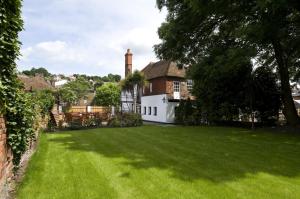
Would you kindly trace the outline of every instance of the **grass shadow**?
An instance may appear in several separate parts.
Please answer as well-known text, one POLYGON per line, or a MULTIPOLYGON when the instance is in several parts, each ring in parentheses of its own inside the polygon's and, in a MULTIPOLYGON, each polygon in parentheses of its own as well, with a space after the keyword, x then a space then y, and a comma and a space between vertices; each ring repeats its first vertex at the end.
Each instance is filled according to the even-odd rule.
MULTIPOLYGON (((186 181, 192 181, 202 178, 216 183, 230 181, 242 178, 249 174, 255 174, 261 172, 288 177, 295 177, 300 175, 300 136, 296 135, 289 135, 281 133, 274 133, 262 131, 250 131, 245 129, 217 127, 173 127, 143 126, 145 127, 131 128, 97 129, 82 131, 77 131, 57 133, 53 136, 49 137, 47 141, 58 143, 70 150, 93 152, 97 153, 109 158, 117 158, 121 157, 125 159, 121 164, 128 165, 135 169, 146 169, 155 168, 167 170, 171 172, 171 177, 186 181)), ((130 177, 129 173, 122 177, 130 177)))

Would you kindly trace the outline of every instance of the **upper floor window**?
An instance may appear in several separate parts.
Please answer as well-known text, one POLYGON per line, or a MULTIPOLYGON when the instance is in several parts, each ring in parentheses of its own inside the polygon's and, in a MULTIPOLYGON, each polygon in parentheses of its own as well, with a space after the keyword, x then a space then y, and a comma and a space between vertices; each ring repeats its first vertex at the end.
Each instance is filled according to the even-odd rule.
POLYGON ((193 85, 193 80, 188 79, 187 82, 187 89, 190 93, 192 91, 193 85))
POLYGON ((149 86, 150 93, 152 93, 152 83, 150 83, 149 86))
POLYGON ((173 84, 173 92, 180 92, 180 82, 178 81, 174 81, 173 84))

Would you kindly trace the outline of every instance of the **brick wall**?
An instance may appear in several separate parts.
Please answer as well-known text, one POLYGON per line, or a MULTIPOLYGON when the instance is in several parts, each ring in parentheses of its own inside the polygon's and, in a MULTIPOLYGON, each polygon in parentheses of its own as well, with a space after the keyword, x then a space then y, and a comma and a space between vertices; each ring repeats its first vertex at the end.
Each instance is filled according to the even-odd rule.
POLYGON ((13 173, 12 172, 13 167, 12 160, 12 154, 8 147, 7 148, 7 143, 6 139, 7 137, 5 125, 5 121, 3 117, 1 115, 0 117, 0 198, 5 198, 6 194, 7 196, 8 189, 7 185, 8 186, 7 182, 9 181, 12 176, 13 173))
POLYGON ((186 79, 185 78, 175 77, 161 77, 149 80, 148 79, 149 84, 152 83, 152 92, 150 93, 149 85, 144 88, 144 91, 143 96, 156 95, 163 94, 167 94, 169 99, 173 99, 173 82, 175 81, 179 81, 180 83, 180 95, 181 99, 185 99, 189 98, 194 99, 194 98, 188 90, 187 87, 186 79))
POLYGON ((164 77, 158 77, 160 78, 157 78, 153 79, 147 81, 149 82, 148 86, 145 87, 144 90, 143 96, 154 95, 165 94, 166 92, 166 83, 167 79, 164 77), (150 83, 152 83, 152 92, 150 92, 150 83))

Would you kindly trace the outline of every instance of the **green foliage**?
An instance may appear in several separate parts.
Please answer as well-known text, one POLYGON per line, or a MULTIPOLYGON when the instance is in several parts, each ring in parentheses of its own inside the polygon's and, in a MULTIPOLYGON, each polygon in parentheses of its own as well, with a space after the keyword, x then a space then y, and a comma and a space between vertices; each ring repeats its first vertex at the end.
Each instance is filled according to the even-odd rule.
POLYGON ((87 81, 94 80, 92 81, 99 82, 119 82, 121 80, 121 76, 116 74, 111 74, 111 73, 106 76, 100 77, 102 76, 90 76, 82 74, 74 74, 74 77, 78 78, 79 77, 85 79, 87 81))
POLYGON ((136 69, 133 73, 128 75, 125 79, 121 81, 121 88, 130 92, 134 92, 134 87, 136 86, 140 88, 146 84, 147 83, 145 78, 144 74, 140 72, 137 70, 136 69))
POLYGON ((100 118, 94 117, 90 117, 92 118, 89 118, 85 120, 84 119, 83 126, 88 127, 101 127, 102 123, 102 120, 100 118))
MULTIPOLYGON (((297 80, 299 75, 300 33, 300 7, 298 1, 285 0, 281 1, 269 1, 265 0, 259 1, 228 1, 224 0, 214 1, 202 1, 188 0, 184 1, 172 0, 157 0, 158 9, 166 8, 168 11, 166 22, 162 24, 158 31, 159 36, 162 40, 161 44, 155 46, 155 51, 159 58, 169 60, 175 60, 181 64, 197 67, 212 67, 218 69, 218 67, 233 65, 232 71, 236 70, 240 71, 243 64, 247 67, 249 60, 255 59, 257 67, 267 67, 277 72, 281 85, 281 94, 284 107, 284 113, 289 124, 296 125, 300 123, 300 119, 297 115, 291 94, 291 90, 289 81, 293 79, 297 80), (245 54, 245 60, 241 55, 245 54)), ((235 107, 229 104, 222 104, 222 110, 235 111, 235 107)), ((194 76, 195 85, 202 81, 195 81, 201 77, 194 76)), ((220 73, 216 72, 215 77, 220 73)), ((227 91, 231 87, 226 87, 227 91)))
POLYGON ((198 124, 197 119, 198 121, 198 117, 196 115, 196 110, 192 103, 190 99, 189 98, 186 100, 181 100, 179 105, 175 110, 175 121, 177 124, 190 125, 198 124))
POLYGON ((88 92, 92 90, 92 86, 90 82, 85 79, 81 77, 78 77, 76 80, 68 82, 67 84, 63 85, 63 87, 59 89, 58 94, 58 98, 62 101, 68 104, 68 106, 75 103, 80 99, 85 96, 88 92))
POLYGON ((97 88, 96 93, 95 100, 95 104, 101 106, 118 106, 120 102, 121 92, 119 85, 115 83, 107 83, 97 88))
POLYGON ((134 110, 132 111, 136 112, 136 104, 137 100, 140 96, 139 97, 140 93, 139 91, 143 88, 143 86, 147 84, 146 78, 145 78, 144 74, 140 72, 137 70, 136 70, 131 74, 129 74, 126 78, 121 81, 121 86, 122 90, 129 92, 133 100, 134 106, 134 110))
POLYGON ((8 143, 11 147, 13 154, 13 162, 16 166, 19 164, 22 154, 26 151, 29 141, 34 138, 34 133, 35 131, 34 126, 35 119, 37 113, 35 112, 36 108, 33 104, 32 97, 28 94, 23 93, 22 91, 18 91, 15 96, 14 100, 13 111, 8 110, 5 115, 6 121, 7 119, 6 125, 8 132, 8 143))
POLYGON ((45 68, 42 67, 38 68, 33 68, 35 67, 31 68, 30 70, 25 70, 21 72, 24 74, 30 76, 35 76, 37 74, 41 74, 46 78, 51 77, 52 75, 52 74, 48 72, 45 68))
POLYGON ((54 92, 50 90, 40 90, 42 91, 38 91, 32 94, 34 98, 35 104, 36 102, 39 106, 41 110, 42 115, 44 116, 48 114, 52 109, 55 103, 55 101, 54 92))
POLYGON ((0 3, 0 73, 0 98, 1 114, 3 114, 6 120, 6 124, 8 136, 8 143, 12 150, 13 156, 13 161, 14 165, 18 165, 22 154, 26 151, 27 145, 33 135, 34 131, 33 127, 35 116, 33 101, 30 97, 21 90, 21 85, 17 79, 16 64, 16 60, 19 55, 20 45, 18 38, 18 34, 23 28, 23 22, 21 18, 21 0, 5 1, 1 0, 0 3))
POLYGON ((119 114, 114 117, 109 121, 108 126, 113 127, 124 127, 141 126, 143 123, 142 118, 140 114, 134 113, 121 113, 123 114, 119 114))
MULTIPOLYGON (((260 121, 264 123, 271 123, 271 124, 277 121, 279 109, 281 104, 280 97, 280 89, 276 83, 276 75, 269 69, 264 67, 260 67, 255 70, 252 75, 253 76, 252 80, 253 94, 247 99, 252 98, 253 104, 253 110, 258 113, 257 114, 256 116, 259 120, 260 121)), ((252 81, 247 81, 250 82, 252 81)))
POLYGON ((75 91, 67 87, 63 87, 59 89, 58 93, 60 100, 69 104, 71 104, 75 103, 78 99, 78 98, 75 91))

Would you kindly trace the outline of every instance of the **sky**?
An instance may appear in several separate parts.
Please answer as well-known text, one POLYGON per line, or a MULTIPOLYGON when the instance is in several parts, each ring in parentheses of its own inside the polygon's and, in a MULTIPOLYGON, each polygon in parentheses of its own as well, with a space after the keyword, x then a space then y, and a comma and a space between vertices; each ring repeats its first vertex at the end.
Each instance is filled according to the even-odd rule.
POLYGON ((103 76, 109 73, 118 74, 124 76, 124 54, 129 47, 133 54, 133 69, 141 70, 145 66, 152 61, 158 61, 153 50, 153 45, 160 43, 157 33, 157 29, 165 19, 166 12, 158 10, 155 4, 157 0, 23 0, 22 16, 23 16, 25 30, 20 33, 20 39, 22 43, 21 52, 22 55, 17 63, 19 71, 25 70, 35 67, 44 67, 50 72, 56 74, 77 74, 98 75, 103 76))

